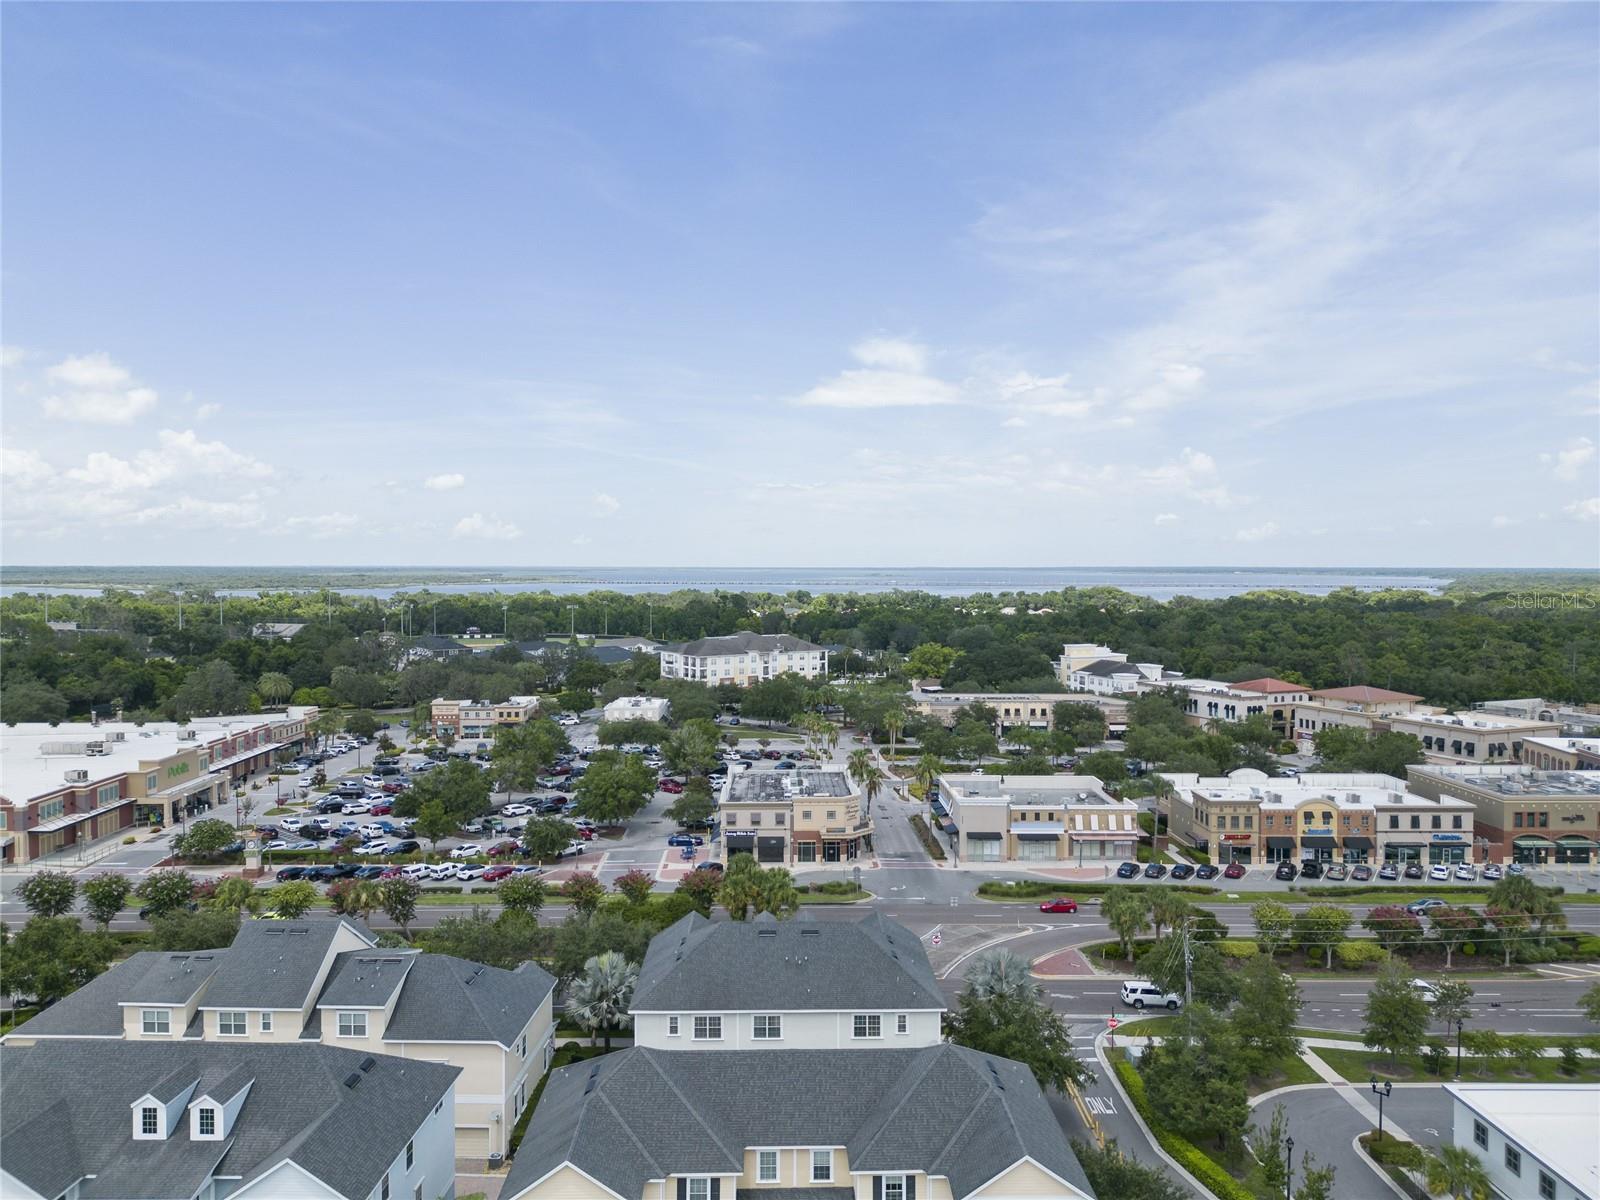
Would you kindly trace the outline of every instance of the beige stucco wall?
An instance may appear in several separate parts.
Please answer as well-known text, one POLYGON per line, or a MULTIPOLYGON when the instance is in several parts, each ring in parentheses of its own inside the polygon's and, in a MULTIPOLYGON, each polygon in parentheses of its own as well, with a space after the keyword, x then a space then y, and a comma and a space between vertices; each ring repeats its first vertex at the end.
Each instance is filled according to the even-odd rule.
POLYGON ((1024 1161, 1017 1164, 1004 1174, 973 1193, 974 1197, 992 1198, 1011 1197, 1047 1197, 1059 1200, 1081 1200, 1083 1193, 1077 1189, 1066 1186, 1042 1169, 1030 1162, 1024 1161))
MULTIPOLYGON (((758 1149, 747 1149, 745 1155, 745 1170, 738 1180, 738 1188, 756 1190, 813 1186, 810 1170, 810 1148, 777 1148, 779 1159, 779 1179, 775 1182, 761 1183, 758 1179, 758 1149)), ((847 1178, 846 1158, 843 1149, 831 1148, 832 1177, 830 1182, 819 1182, 814 1186, 842 1186, 847 1178)))

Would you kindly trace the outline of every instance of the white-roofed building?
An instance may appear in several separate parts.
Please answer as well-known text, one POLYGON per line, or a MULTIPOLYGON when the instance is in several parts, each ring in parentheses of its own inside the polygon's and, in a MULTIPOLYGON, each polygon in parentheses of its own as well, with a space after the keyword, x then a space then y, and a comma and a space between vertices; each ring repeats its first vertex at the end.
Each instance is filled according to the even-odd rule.
POLYGON ((670 712, 670 701, 664 698, 640 696, 631 696, 617 698, 604 706, 602 718, 604 722, 628 720, 646 720, 656 722, 664 722, 670 712))
POLYGON ((1476 1154, 1483 1161, 1496 1197, 1513 1200, 1600 1200, 1600 1084, 1491 1084, 1446 1084, 1453 1103, 1452 1140, 1456 1146, 1476 1154))

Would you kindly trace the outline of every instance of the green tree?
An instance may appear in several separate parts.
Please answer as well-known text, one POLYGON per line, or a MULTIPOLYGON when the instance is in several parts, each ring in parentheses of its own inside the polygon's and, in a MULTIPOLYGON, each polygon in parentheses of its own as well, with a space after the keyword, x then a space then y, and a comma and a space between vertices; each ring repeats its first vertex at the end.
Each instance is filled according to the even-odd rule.
POLYGON ((1493 1190, 1488 1173, 1481 1159, 1470 1150, 1463 1147, 1449 1145, 1443 1146, 1427 1161, 1426 1172, 1427 1185, 1430 1192, 1447 1196, 1454 1200, 1490 1200, 1493 1190))
POLYGON ((600 910, 586 915, 573 913, 555 930, 549 969, 566 984, 580 976, 588 959, 609 951, 621 953, 629 962, 641 963, 654 931, 648 923, 630 919, 623 914, 607 910, 600 910))
POLYGON ((616 951, 609 951, 586 960, 583 972, 571 985, 567 1013, 577 1024, 593 1032, 603 1033, 605 1046, 609 1051, 612 1032, 628 1028, 632 1021, 629 1009, 638 977, 638 966, 616 951))
MULTIPOLYGON (((340 703, 356 709, 368 709, 386 702, 388 691, 387 685, 376 674, 347 666, 335 666, 332 671, 329 685, 340 703)), ((351 728, 350 732, 359 732, 351 728)))
POLYGON ((535 918, 548 899, 548 886, 544 881, 531 875, 514 875, 503 880, 497 887, 497 896, 505 912, 519 912, 535 918))
POLYGON ((638 755, 621 755, 613 751, 602 751, 592 757, 588 768, 575 787, 578 813, 600 824, 617 825, 626 821, 642 809, 655 792, 657 777, 638 755))
POLYGON ((293 919, 301 918, 314 907, 320 895, 314 884, 298 880, 280 884, 270 889, 266 898, 271 910, 286 918, 293 919))
POLYGON ((86 910, 91 919, 95 921, 103 932, 107 930, 111 922, 123 909, 132 890, 132 884, 125 876, 108 871, 98 874, 85 882, 82 887, 86 910))
POLYGON ((1392 953, 1402 948, 1419 943, 1424 933, 1420 917, 1397 905, 1375 906, 1362 921, 1362 925, 1373 934, 1384 948, 1392 953))
POLYGON ((1124 783, 1128 777, 1126 756, 1118 753, 1101 751, 1085 755, 1074 770, 1076 774, 1097 778, 1108 784, 1124 783))
POLYGON ((950 1022, 951 1038, 955 1043, 1026 1065, 1042 1088, 1060 1090, 1068 1084, 1087 1083, 1093 1074, 1080 1062, 1073 1051, 1071 1033, 1065 1021, 1039 998, 1003 994, 979 995, 968 989, 959 997, 957 1010, 950 1022))
POLYGON ((288 676, 278 672, 268 672, 261 675, 257 682, 256 691, 264 703, 275 706, 285 703, 293 693, 294 687, 292 680, 288 676))
POLYGON ((222 852, 224 848, 238 841, 240 836, 233 826, 223 820, 211 818, 194 821, 184 834, 174 840, 174 849, 177 854, 189 858, 202 858, 214 856, 222 852))
POLYGON ((17 933, 9 937, 0 956, 0 991, 9 996, 33 998, 42 1006, 51 1004, 87 983, 109 966, 116 952, 116 941, 109 934, 85 931, 71 916, 46 917, 36 916, 29 919, 17 933))
POLYGON ((1248 1062, 1252 1075, 1266 1074, 1299 1055, 1301 1046, 1293 1031, 1298 1022, 1302 1001, 1297 983, 1265 955, 1247 960, 1238 973, 1239 987, 1238 1002, 1231 1011, 1229 1021, 1232 1032, 1248 1062))
POLYGON ((1286 1114, 1281 1103, 1274 1105, 1270 1123, 1264 1127, 1255 1122, 1246 1130, 1246 1141, 1252 1156, 1258 1165, 1256 1171, 1262 1185, 1260 1191, 1274 1198, 1286 1192, 1288 1162, 1284 1144, 1288 1130, 1286 1114))
POLYGON ((151 918, 148 948, 168 952, 185 952, 226 947, 230 945, 237 934, 241 917, 237 909, 203 907, 195 912, 179 909, 151 918))
POLYGON ((621 875, 614 881, 613 886, 616 892, 624 896, 630 905, 636 908, 643 906, 648 900, 653 890, 654 878, 648 871, 633 869, 621 875))
POLYGON ((908 654, 904 665, 907 676, 913 679, 942 679, 960 655, 961 651, 933 642, 928 642, 917 646, 908 654))
POLYGON ((438 801, 457 827, 490 812, 490 786, 486 773, 469 761, 457 758, 424 774, 394 800, 394 810, 397 816, 418 817, 424 805, 432 801, 438 801))
POLYGON ((1181 894, 1169 888, 1162 888, 1155 891, 1149 898, 1149 912, 1155 938, 1159 940, 1165 928, 1180 926, 1193 912, 1193 908, 1181 894))
POLYGON ((15 892, 29 911, 37 916, 49 918, 62 916, 72 911, 77 897, 77 884, 65 871, 45 870, 27 877, 16 887, 15 892))
POLYGON ((1484 919, 1495 934, 1504 955, 1503 966, 1509 968, 1523 936, 1533 922, 1527 913, 1516 909, 1502 909, 1491 903, 1484 910, 1484 919))
POLYGON ((721 876, 715 871, 703 869, 692 870, 680 880, 675 890, 677 894, 687 896, 695 910, 708 917, 723 884, 721 876))
POLYGON ((201 663, 188 673, 167 704, 170 715, 177 721, 184 722, 194 717, 244 712, 248 702, 248 690, 238 677, 232 665, 223 659, 210 659, 201 663))
POLYGON ((1362 1031, 1363 1043, 1370 1047, 1385 1051, 1393 1063, 1403 1055, 1410 1057, 1419 1051, 1426 1036, 1430 1013, 1427 1002, 1418 995, 1412 975, 1398 959, 1391 959, 1383 965, 1369 990, 1362 1031))
POLYGON ((523 829, 522 844, 525 855, 537 861, 544 862, 557 858, 577 836, 577 827, 567 821, 551 817, 528 819, 523 829))
POLYGON ((497 916, 476 905, 469 914, 446 917, 431 929, 419 934, 418 942, 426 952, 448 955, 507 970, 511 970, 547 950, 554 940, 553 936, 539 927, 535 918, 523 913, 503 912, 497 916))
POLYGON ((1197 1032, 1192 1036, 1170 1037, 1158 1045, 1148 1047, 1141 1063, 1141 1073, 1151 1107, 1162 1115, 1163 1124, 1193 1141, 1211 1141, 1223 1149, 1233 1146, 1248 1123, 1249 1109, 1237 1048, 1225 1023, 1200 1005, 1188 1015, 1197 1032))
POLYGON ((1446 958, 1445 970, 1453 967, 1453 954, 1463 944, 1479 935, 1483 925, 1482 917, 1470 908, 1449 906, 1431 910, 1428 914, 1428 921, 1432 928, 1433 939, 1445 950, 1446 958))
POLYGON ((416 816, 414 831, 417 836, 428 841, 433 851, 437 853, 437 845, 439 841, 457 831, 459 825, 446 810, 443 801, 438 798, 432 798, 423 803, 416 816))
POLYGON ((1122 943, 1122 958, 1132 961, 1133 956, 1133 940, 1150 928, 1150 902, 1143 893, 1126 888, 1119 888, 1107 892, 1102 901, 1101 912, 1108 925, 1122 943))
POLYGON ((134 889, 134 894, 142 903, 146 914, 152 918, 183 907, 189 903, 195 891, 195 881, 185 870, 169 868, 155 871, 145 877, 134 889))
POLYGON ((1336 1168, 1332 1166, 1317 1166, 1313 1155, 1308 1152, 1304 1158, 1294 1193, 1298 1200, 1334 1200, 1337 1194, 1334 1189, 1336 1168))
POLYGON ((1075 745, 1098 745, 1106 740, 1106 720, 1102 709, 1097 704, 1075 701, 1059 701, 1052 708, 1052 722, 1054 730, 1067 732, 1075 745))
POLYGON ((1323 953, 1326 968, 1332 970, 1334 951, 1346 938, 1352 918, 1347 909, 1334 905, 1325 904, 1311 906, 1293 919, 1294 934, 1297 944, 1308 953, 1323 953))
POLYGON ((791 917, 800 909, 799 895, 790 872, 781 866, 762 869, 757 882, 756 912, 772 915, 780 919, 791 917))
POLYGON ((1579 999, 1579 1008, 1591 1023, 1600 1024, 1600 982, 1596 982, 1584 991, 1579 999))
POLYGON ((1072 1144, 1073 1151, 1096 1195, 1119 1200, 1187 1200, 1189 1194, 1159 1168, 1146 1165, 1123 1155, 1113 1140, 1103 1148, 1074 1140, 1072 1144))
POLYGON ((718 730, 711 720, 699 718, 686 721, 661 746, 663 756, 669 769, 686 777, 709 774, 718 765, 718 730))
POLYGON ((207 907, 232 911, 237 914, 242 910, 248 910, 254 913, 259 909, 261 900, 260 893, 250 881, 241 877, 234 876, 220 879, 206 902, 207 907))
POLYGON ((870 751, 865 749, 852 751, 847 760, 847 771, 855 780, 869 806, 882 790, 888 779, 884 771, 876 764, 870 751))
POLYGON ((409 936, 409 925, 415 919, 421 888, 415 881, 402 876, 380 881, 380 907, 390 921, 399 926, 404 935, 409 936))
POLYGON ((1016 954, 1005 950, 996 950, 978 956, 966 972, 966 990, 981 1000, 1002 996, 1028 999, 1041 997, 1041 986, 1033 979, 1027 960, 1016 954))
POLYGON ((590 916, 596 911, 605 893, 605 889, 594 874, 587 872, 577 872, 566 880, 559 888, 560 894, 568 901, 575 912, 583 916, 590 916))
POLYGON ((499 787, 509 794, 512 790, 531 791, 536 787, 537 779, 551 768, 559 756, 571 750, 571 744, 564 730, 551 719, 541 718, 518 725, 501 726, 497 731, 491 750, 491 760, 499 787))
POLYGON ((683 828, 689 828, 709 823, 716 809, 709 780, 702 776, 692 776, 686 782, 683 790, 665 812, 667 817, 683 828))
POLYGON ((790 873, 784 867, 762 868, 748 853, 737 853, 730 859, 716 898, 735 920, 742 920, 750 913, 769 913, 781 919, 792 915, 799 909, 799 898, 790 873))
POLYGON ((913 778, 922 788, 925 794, 931 790, 944 770, 944 764, 938 756, 931 754, 923 754, 916 761, 913 767, 913 778))

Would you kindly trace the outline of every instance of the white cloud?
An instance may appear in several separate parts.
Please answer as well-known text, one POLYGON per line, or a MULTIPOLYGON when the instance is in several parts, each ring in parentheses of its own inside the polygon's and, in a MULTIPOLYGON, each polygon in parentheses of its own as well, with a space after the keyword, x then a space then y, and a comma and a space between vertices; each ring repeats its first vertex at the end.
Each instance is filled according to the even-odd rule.
POLYGON ((157 392, 149 388, 134 385, 131 374, 102 353, 70 357, 46 370, 45 378, 55 390, 43 401, 46 415, 60 419, 93 424, 128 424, 155 406, 158 400, 157 392))
POLYGON ((1600 521, 1600 496, 1573 502, 1565 507, 1564 511, 1580 521, 1600 521))
POLYGON ((874 337, 863 340, 851 348, 851 355, 864 367, 916 374, 926 373, 928 355, 926 346, 906 339, 874 337))
POLYGON ((458 473, 446 473, 428 477, 424 482, 424 487, 430 490, 439 491, 445 491, 459 489, 465 485, 465 475, 458 473))
POLYGON ((195 418, 196 422, 202 422, 222 412, 222 404, 209 402, 198 405, 195 410, 195 418))
POLYGON ((47 481, 55 476, 55 470, 36 450, 7 447, 0 449, 0 475, 13 487, 30 488, 47 481))
POLYGON ((516 525, 485 517, 480 513, 474 513, 458 520, 452 529, 451 536, 458 539, 511 540, 521 537, 521 531, 516 525))
POLYGON ((593 497, 594 512, 597 517, 604 518, 614 515, 622 507, 621 502, 614 497, 604 492, 600 492, 593 497))
POLYGON ((360 526, 360 518, 353 514, 338 512, 308 516, 289 517, 283 524, 291 532, 303 532, 313 539, 322 540, 355 531, 360 526))
POLYGON ((102 451, 91 452, 82 466, 65 471, 66 478, 85 487, 113 492, 122 492, 149 489, 175 479, 184 480, 198 477, 232 479, 268 479, 273 473, 271 467, 218 441, 203 442, 193 430, 161 430, 158 435, 159 448, 140 450, 130 460, 102 451))
POLYGON ((590 544, 592 540, 589 536, 580 534, 571 538, 571 544, 575 546, 582 546, 590 544))
POLYGON ((1214 459, 1206 452, 1185 447, 1176 460, 1161 465, 1140 470, 1137 477, 1148 487, 1175 492, 1195 501, 1221 509, 1227 509, 1241 502, 1241 498, 1232 493, 1222 480, 1214 459))
POLYGON ((1583 468, 1595 459, 1597 451, 1596 444, 1587 437, 1578 437, 1567 442, 1565 446, 1554 454, 1540 454, 1540 462, 1551 467, 1551 473, 1558 479, 1570 481, 1578 478, 1583 468))
POLYGON ((157 523, 166 526, 186 528, 252 529, 264 523, 265 514, 260 504, 252 500, 208 500, 186 495, 164 504, 136 510, 128 514, 125 519, 139 525, 157 523))
POLYGON ((1238 530, 1235 535, 1235 541, 1250 543, 1266 540, 1276 536, 1280 529, 1276 522, 1269 521, 1261 525, 1238 530))
POLYGON ((1511 527, 1519 523, 1518 519, 1502 514, 1497 514, 1490 521, 1491 528, 1496 529, 1502 529, 1511 527))
POLYGON ((0 349, 0 368, 8 369, 13 368, 21 364, 27 356, 27 352, 22 347, 11 345, 2 345, 0 349))
POLYGON ((885 408, 954 405, 962 400, 960 388, 931 376, 906 371, 877 369, 849 369, 795 398, 794 404, 810 407, 849 408, 885 408))
POLYGON ((1174 523, 1180 519, 1178 514, 1170 512, 1166 512, 1155 515, 1153 523, 1158 526, 1174 523))

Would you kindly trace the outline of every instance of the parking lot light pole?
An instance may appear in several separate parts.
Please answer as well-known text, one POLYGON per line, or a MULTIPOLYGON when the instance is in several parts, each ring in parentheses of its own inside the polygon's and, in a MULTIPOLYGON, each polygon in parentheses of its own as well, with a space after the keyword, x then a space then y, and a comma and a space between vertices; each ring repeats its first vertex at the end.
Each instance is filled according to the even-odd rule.
POLYGON ((1291 1135, 1285 1139, 1286 1159, 1285 1200, 1292 1200, 1292 1158, 1294 1146, 1294 1141, 1291 1135))
POLYGON ((1383 1113, 1384 1101, 1392 1094, 1393 1082, 1386 1080, 1381 1086, 1373 1074, 1369 1080, 1372 1093, 1378 1098, 1379 1115, 1378 1130, 1378 1142, 1381 1147, 1383 1133, 1383 1113))
POLYGON ((1456 1033, 1456 1051, 1455 1080, 1459 1081, 1461 1076, 1462 1039, 1463 1018, 1457 1017, 1455 1021, 1456 1033))

